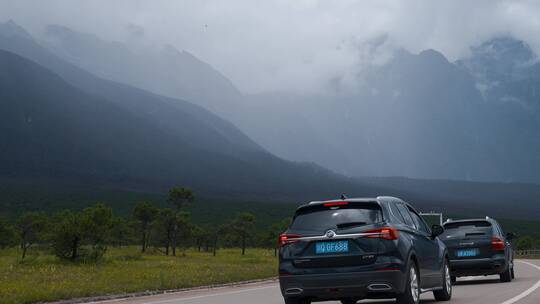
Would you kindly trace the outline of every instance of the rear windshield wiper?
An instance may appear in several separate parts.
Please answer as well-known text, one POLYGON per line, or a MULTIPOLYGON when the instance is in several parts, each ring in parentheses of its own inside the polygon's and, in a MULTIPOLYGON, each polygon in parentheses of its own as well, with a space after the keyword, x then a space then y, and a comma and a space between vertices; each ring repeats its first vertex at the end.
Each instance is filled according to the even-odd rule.
POLYGON ((344 223, 340 223, 335 226, 338 228, 345 228, 358 226, 362 226, 368 224, 365 222, 346 222, 344 223))

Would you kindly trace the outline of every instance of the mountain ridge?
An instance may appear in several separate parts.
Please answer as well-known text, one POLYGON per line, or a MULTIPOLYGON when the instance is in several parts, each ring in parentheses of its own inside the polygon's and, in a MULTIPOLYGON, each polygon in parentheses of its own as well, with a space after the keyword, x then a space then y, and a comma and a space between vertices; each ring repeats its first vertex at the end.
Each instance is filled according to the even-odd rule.
POLYGON ((180 51, 170 44, 155 48, 140 48, 133 50, 123 43, 103 40, 92 34, 80 33, 59 25, 50 25, 45 28, 44 44, 56 53, 71 63, 79 66, 103 78, 132 85, 162 95, 185 100, 194 101, 210 110, 221 114, 238 99, 241 98, 241 94, 231 81, 210 65, 185 50, 180 51), (216 90, 220 95, 212 94, 216 90), (111 69, 111 65, 117 67, 111 69), (151 77, 147 77, 150 73, 151 77))
MULTIPOLYGON (((406 176, 418 178, 451 179, 478 181, 499 181, 540 182, 540 175, 529 171, 529 164, 540 162, 535 155, 540 152, 540 143, 535 139, 534 131, 540 128, 536 88, 540 85, 540 65, 521 66, 523 62, 530 62, 533 55, 525 43, 510 39, 498 39, 472 49, 472 55, 489 61, 477 60, 468 65, 466 59, 450 62, 442 53, 432 49, 424 50, 416 54, 398 48, 387 62, 353 68, 353 79, 343 77, 332 80, 336 92, 298 94, 273 92, 247 95, 239 94, 238 90, 220 90, 218 86, 212 89, 218 97, 194 99, 196 103, 201 104, 229 120, 265 149, 284 159, 313 162, 348 176, 406 176), (509 58, 508 64, 492 72, 484 67, 505 58, 509 58), (483 81, 481 75, 485 72, 498 79, 488 82, 483 81), (514 53, 518 54, 517 59, 512 58, 514 53)), ((108 69, 121 73, 122 66, 108 65, 108 69)), ((186 87, 174 92, 169 91, 167 95, 182 95, 186 87)), ((384 41, 371 51, 376 52, 384 47, 384 41)), ((179 82, 172 78, 167 80, 172 87, 179 82)), ((87 54, 87 60, 100 60, 87 54)), ((184 75, 182 71, 173 73, 184 75)))
POLYGON ((237 113, 251 119, 244 126, 259 126, 273 132, 265 135, 276 144, 288 143, 285 150, 296 148, 295 153, 309 162, 297 163, 283 160, 271 154, 228 121, 193 103, 163 96, 124 84, 102 79, 61 59, 25 35, 5 35, 0 25, 0 48, 9 50, 0 53, 2 68, 0 72, 1 99, 0 124, 4 130, 1 179, 56 181, 60 183, 76 182, 84 185, 164 193, 172 184, 193 187, 198 194, 214 198, 283 201, 334 198, 341 193, 358 196, 394 195, 410 200, 425 209, 430 206, 465 211, 477 208, 498 208, 507 212, 518 204, 525 210, 518 215, 537 215, 536 197, 540 192, 535 185, 489 183, 490 187, 464 181, 434 181, 386 178, 348 178, 317 165, 317 152, 323 152, 348 170, 352 163, 364 175, 392 175, 392 171, 384 172, 385 166, 400 168, 405 171, 445 172, 455 179, 469 175, 474 179, 480 174, 487 176, 502 176, 499 171, 521 174, 540 159, 530 159, 537 146, 522 148, 532 137, 529 132, 517 137, 515 131, 527 124, 525 130, 534 130, 534 120, 524 121, 520 108, 507 104, 493 112, 483 113, 484 105, 469 73, 441 58, 434 50, 422 54, 403 54, 408 61, 398 61, 377 69, 365 78, 367 86, 353 95, 297 96, 274 94, 267 101, 277 100, 282 107, 277 108, 266 102, 251 105, 250 111, 237 113), (516 145, 500 145, 499 136, 503 138, 516 145), (434 65, 440 73, 433 75, 428 73, 434 65), (438 141, 422 142, 436 134, 438 141), (76 100, 81 107, 75 107, 68 100, 76 100), (423 62, 424 57, 430 58, 435 64, 423 62), (520 195, 520 187, 529 191, 520 195), (416 78, 410 71, 421 72, 416 78), (501 120, 501 112, 509 117, 501 120), (479 206, 467 206, 475 201, 479 206), (48 114, 44 118, 36 113, 48 114), (495 134, 483 137, 490 131, 495 134))
MULTIPOLYGON (((0 48, 11 48, 47 65, 60 75, 63 81, 69 80, 69 84, 74 86, 95 98, 103 99, 126 112, 121 115, 130 115, 139 120, 151 122, 154 129, 171 142, 183 138, 188 140, 183 143, 188 143, 202 152, 189 154, 199 161, 194 162, 184 161, 183 165, 190 169, 179 175, 171 168, 178 168, 170 151, 178 151, 179 155, 183 155, 180 147, 171 147, 163 150, 167 157, 169 169, 164 162, 159 166, 146 165, 146 169, 154 173, 148 175, 146 186, 158 184, 161 190, 174 183, 195 184, 213 193, 262 193, 268 189, 274 188, 273 192, 278 196, 282 196, 286 193, 301 193, 306 189, 324 189, 327 183, 336 189, 341 180, 349 187, 360 187, 329 171, 312 164, 300 164, 282 160, 265 151, 229 123, 215 116, 199 106, 146 92, 129 86, 99 79, 79 69, 64 63, 42 49, 32 41, 28 41, 24 38, 19 41, 12 39, 0 39, 0 48), (224 141, 223 131, 234 140, 224 141), (203 127, 192 128, 198 125, 203 127), (227 161, 215 161, 219 159, 227 161)), ((132 133, 136 135, 138 131, 133 128, 132 133)), ((139 174, 144 178, 146 174, 139 174)))

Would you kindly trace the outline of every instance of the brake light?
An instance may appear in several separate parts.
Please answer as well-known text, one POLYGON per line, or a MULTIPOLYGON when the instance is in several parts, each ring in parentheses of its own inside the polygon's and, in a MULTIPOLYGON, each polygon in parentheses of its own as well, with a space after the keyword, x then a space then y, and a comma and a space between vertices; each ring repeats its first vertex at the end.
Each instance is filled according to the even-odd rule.
POLYGON ((280 234, 278 241, 279 248, 287 244, 294 243, 300 241, 297 239, 301 237, 301 235, 297 234, 280 234))
POLYGON ((397 240, 399 237, 399 230, 395 228, 391 227, 385 227, 383 228, 375 229, 367 231, 365 232, 368 233, 373 233, 373 235, 369 235, 366 237, 371 238, 378 238, 386 240, 397 240))
POLYGON ((493 237, 491 242, 492 248, 493 250, 498 251, 504 251, 505 249, 505 244, 503 240, 497 237, 493 237))
POLYGON ((326 207, 339 206, 348 205, 348 202, 344 201, 340 201, 338 202, 334 202, 322 204, 326 207))

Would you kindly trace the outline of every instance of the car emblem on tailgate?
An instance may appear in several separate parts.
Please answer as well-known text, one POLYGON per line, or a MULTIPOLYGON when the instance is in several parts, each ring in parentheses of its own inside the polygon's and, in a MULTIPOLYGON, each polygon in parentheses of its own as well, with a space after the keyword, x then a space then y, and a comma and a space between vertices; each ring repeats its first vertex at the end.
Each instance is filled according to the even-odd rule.
POLYGON ((332 238, 336 236, 336 233, 332 230, 328 230, 325 234, 326 237, 328 238, 332 238))

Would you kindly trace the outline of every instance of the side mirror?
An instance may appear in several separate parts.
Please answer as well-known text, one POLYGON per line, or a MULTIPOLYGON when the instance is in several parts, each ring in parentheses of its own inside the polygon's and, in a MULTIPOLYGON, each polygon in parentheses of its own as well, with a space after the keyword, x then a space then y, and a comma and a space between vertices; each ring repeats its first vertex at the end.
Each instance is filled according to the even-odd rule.
POLYGON ((510 232, 509 231, 506 235, 506 239, 509 241, 510 241, 516 238, 516 235, 514 233, 510 232))
POLYGON ((432 231, 432 235, 431 233, 432 238, 434 238, 440 235, 444 232, 444 228, 440 225, 434 224, 436 225, 432 225, 431 229, 432 231))

